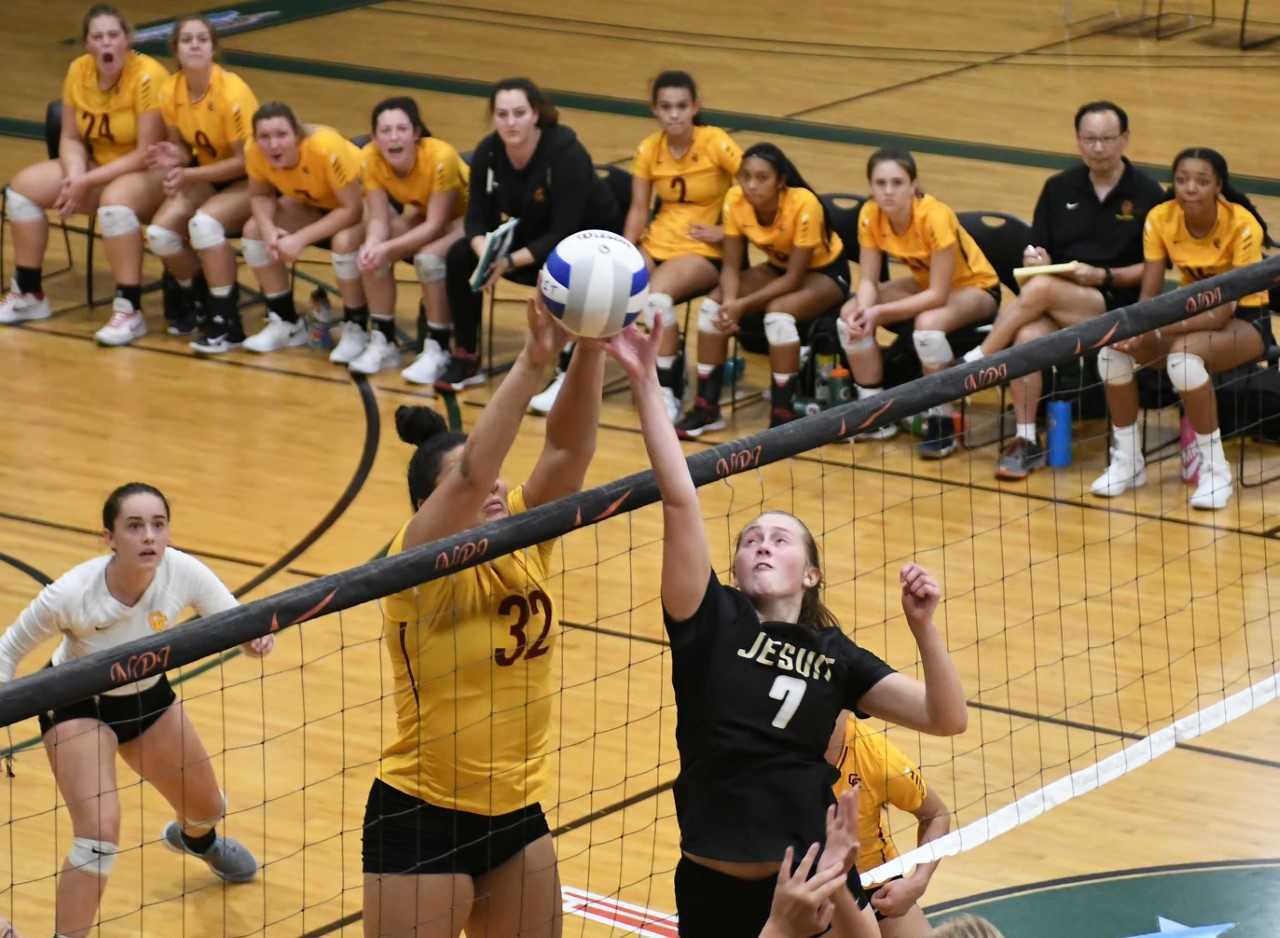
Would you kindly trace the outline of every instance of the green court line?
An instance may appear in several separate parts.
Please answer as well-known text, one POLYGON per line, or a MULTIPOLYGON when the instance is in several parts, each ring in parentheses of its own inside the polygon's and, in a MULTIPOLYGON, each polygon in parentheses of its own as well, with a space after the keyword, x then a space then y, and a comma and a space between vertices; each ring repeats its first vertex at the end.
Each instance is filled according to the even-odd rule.
MULTIPOLYGON (((708 108, 702 112, 707 122, 730 129, 868 147, 897 146, 920 153, 1058 171, 1079 165, 1079 156, 1033 149, 885 131, 708 108)), ((223 53, 226 64, 247 68, 401 88, 408 88, 487 99, 492 84, 476 80, 228 49, 223 53)), ((549 96, 560 106, 597 113, 652 119, 648 101, 558 89, 548 89, 549 96)), ((1280 179, 1234 174, 1231 179, 1238 188, 1254 194, 1280 197, 1280 179)), ((1152 164, 1137 164, 1160 180, 1169 181, 1168 166, 1152 164)))

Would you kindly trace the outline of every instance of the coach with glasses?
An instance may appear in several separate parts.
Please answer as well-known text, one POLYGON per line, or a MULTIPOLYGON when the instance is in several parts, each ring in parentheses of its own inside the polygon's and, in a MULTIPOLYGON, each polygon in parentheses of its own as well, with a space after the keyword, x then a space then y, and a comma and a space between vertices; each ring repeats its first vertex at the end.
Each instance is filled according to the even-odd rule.
MULTIPOLYGON (((1106 100, 1086 103, 1077 110, 1074 122, 1081 164, 1048 179, 1035 207, 1031 243, 1024 252, 1025 267, 1076 262, 1074 269, 1053 275, 1036 276, 1026 282, 1018 298, 1001 309, 990 335, 966 360, 993 354, 1011 345, 1020 345, 1138 300, 1143 265, 1143 225, 1148 211, 1166 198, 1162 186, 1123 157, 1129 141, 1129 118, 1121 106, 1106 100)), ((998 479, 1021 480, 1046 462, 1036 427, 1036 414, 1043 383, 1039 371, 1014 381, 1012 389, 1017 426, 1016 436, 1004 449, 995 472, 998 479)))

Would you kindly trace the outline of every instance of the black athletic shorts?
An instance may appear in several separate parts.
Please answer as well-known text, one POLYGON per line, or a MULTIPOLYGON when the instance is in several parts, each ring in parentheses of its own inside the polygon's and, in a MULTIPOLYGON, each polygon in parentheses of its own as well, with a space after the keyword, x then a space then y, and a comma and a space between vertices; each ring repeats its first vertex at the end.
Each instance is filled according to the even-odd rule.
POLYGON ((539 802, 503 815, 487 816, 437 807, 375 779, 369 792, 363 826, 362 851, 363 872, 367 874, 421 875, 426 874, 463 874, 475 877, 494 869, 550 831, 539 802))
POLYGON ((1235 312, 1235 317, 1242 320, 1250 325, 1258 331, 1263 341, 1264 352, 1276 344, 1276 340, 1272 328, 1271 319, 1272 313, 1270 307, 1244 307, 1237 305, 1235 312))
POLYGON ((999 282, 993 286, 985 289, 984 291, 993 298, 996 310, 999 310, 1002 300, 1002 295, 1001 286, 999 282))
MULTIPOLYGON (((769 917, 776 881, 776 874, 757 880, 740 879, 709 868, 682 856, 678 863, 675 874, 675 893, 679 922, 679 935, 688 938, 757 938, 769 917)), ((861 909, 868 901, 855 868, 849 875, 848 886, 861 909)))
MULTIPOLYGON (((818 273, 828 277, 836 283, 841 292, 842 299, 847 299, 850 294, 851 286, 850 268, 847 260, 842 255, 822 268, 810 268, 808 272, 818 273)), ((770 262, 769 268, 781 276, 786 273, 786 269, 770 262)))
POLYGON ((38 719, 42 735, 59 723, 82 718, 98 720, 114 732, 119 743, 127 743, 139 737, 159 719, 177 698, 163 673, 159 681, 152 687, 137 694, 111 695, 98 695, 60 706, 40 713, 38 719))

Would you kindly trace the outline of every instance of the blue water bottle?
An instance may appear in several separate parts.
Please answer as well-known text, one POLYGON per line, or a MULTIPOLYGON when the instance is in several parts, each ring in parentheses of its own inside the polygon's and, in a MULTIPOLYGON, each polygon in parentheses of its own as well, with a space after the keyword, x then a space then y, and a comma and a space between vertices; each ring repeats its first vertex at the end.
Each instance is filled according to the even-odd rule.
POLYGON ((1072 406, 1070 401, 1062 400, 1052 400, 1047 403, 1048 434, 1047 464, 1052 467, 1064 467, 1070 465, 1072 444, 1071 432, 1072 416, 1072 406))

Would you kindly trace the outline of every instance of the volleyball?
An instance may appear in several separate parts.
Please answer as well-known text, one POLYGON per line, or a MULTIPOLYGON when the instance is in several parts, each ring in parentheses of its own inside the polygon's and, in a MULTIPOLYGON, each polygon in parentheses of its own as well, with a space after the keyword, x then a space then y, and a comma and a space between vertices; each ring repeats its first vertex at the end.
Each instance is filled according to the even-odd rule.
POLYGON ((539 289, 548 308, 576 336, 591 338, 606 338, 619 332, 634 320, 644 307, 648 293, 648 275, 644 257, 636 247, 620 235, 608 231, 592 229, 578 232, 562 240, 551 252, 539 274, 539 289))

